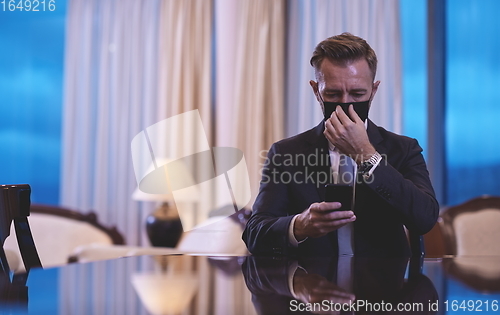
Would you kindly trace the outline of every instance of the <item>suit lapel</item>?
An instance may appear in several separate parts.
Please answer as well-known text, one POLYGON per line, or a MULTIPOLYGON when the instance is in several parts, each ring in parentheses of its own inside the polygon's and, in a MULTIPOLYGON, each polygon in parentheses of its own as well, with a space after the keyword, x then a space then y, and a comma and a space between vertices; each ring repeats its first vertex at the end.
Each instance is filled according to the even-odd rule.
POLYGON ((378 129, 376 125, 370 120, 368 120, 368 122, 367 133, 370 141, 377 151, 378 153, 382 154, 386 154, 386 149, 382 144, 383 138, 378 129))
POLYGON ((306 157, 313 156, 316 158, 316 164, 306 166, 311 170, 309 171, 314 173, 314 185, 319 196, 319 200, 324 201, 325 199, 325 184, 330 183, 331 173, 331 166, 327 140, 323 133, 324 129, 324 123, 323 121, 313 129, 310 138, 306 140, 308 146, 305 151, 306 157))

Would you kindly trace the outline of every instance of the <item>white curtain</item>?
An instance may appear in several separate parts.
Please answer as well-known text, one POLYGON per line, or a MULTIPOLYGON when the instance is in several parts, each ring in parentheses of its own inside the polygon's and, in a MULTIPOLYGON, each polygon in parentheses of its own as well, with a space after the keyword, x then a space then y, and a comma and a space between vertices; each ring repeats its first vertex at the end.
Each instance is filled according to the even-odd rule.
POLYGON ((375 123, 397 133, 402 132, 402 83, 400 27, 399 18, 399 0, 359 0, 353 1, 349 0, 288 0, 287 64, 286 103, 287 118, 286 123, 286 135, 291 136, 314 127, 322 118, 320 106, 317 102, 308 83, 311 79, 315 80, 313 68, 308 63, 315 47, 320 41, 343 32, 349 32, 365 39, 376 52, 378 59, 378 66, 376 80, 380 79, 381 83, 372 105, 369 116, 375 123))
MULTIPOLYGON (((168 117, 194 109, 199 109, 209 142, 211 136, 210 79, 211 1, 201 0, 171 1, 124 1, 94 1, 72 0, 69 5, 67 32, 61 197, 61 204, 82 211, 95 210, 101 221, 108 225, 115 225, 124 234, 128 245, 144 244, 143 219, 153 205, 145 205, 148 209, 141 212, 138 202, 130 200, 132 193, 137 186, 131 154, 131 140, 142 130, 168 117)), ((180 134, 171 134, 169 140, 175 144, 167 149, 177 150, 196 140, 183 138, 180 134)), ((184 152, 175 152, 178 156, 184 152)))
POLYGON ((216 145, 235 147, 243 151, 249 173, 251 193, 252 197, 247 207, 251 207, 258 192, 260 177, 260 165, 263 161, 261 151, 267 150, 272 143, 283 138, 284 130, 285 22, 286 8, 285 0, 215 0, 216 72, 216 93, 215 97, 216 111, 216 145))
MULTIPOLYGON (((63 131, 61 194, 61 205, 82 211, 94 210, 103 224, 117 226, 129 245, 148 245, 144 230, 145 217, 156 205, 138 203, 130 198, 137 185, 132 163, 131 144, 133 137, 145 128, 166 117, 165 111, 160 111, 158 105, 159 17, 161 2, 156 0, 71 0, 69 4, 67 15, 63 131)), ((61 308, 65 314, 136 314, 139 307, 136 293, 119 284, 130 280, 123 277, 138 269, 139 260, 120 263, 111 271, 102 266, 83 272, 69 268, 60 274, 61 294, 60 298, 61 308), (104 298, 112 302, 114 294, 124 297, 125 303, 99 303, 104 298), (102 279, 120 289, 108 294, 105 286, 99 285, 102 279), (80 297, 89 291, 94 303, 84 306, 80 297)))
POLYGON ((95 210, 100 221, 107 225, 116 225, 128 244, 141 244, 141 216, 138 203, 131 200, 131 195, 136 186, 130 150, 130 144, 133 137, 145 127, 155 122, 157 118, 157 85, 158 17, 159 1, 139 0, 122 1, 74 0, 69 3, 66 38, 65 85, 61 193, 61 205, 82 211, 95 210))
MULTIPOLYGON (((160 34, 159 67, 160 75, 158 83, 159 90, 158 117, 171 117, 194 110, 199 110, 192 117, 197 116, 201 121, 200 125, 186 122, 177 126, 176 131, 167 135, 163 135, 165 151, 162 155, 170 159, 178 159, 208 150, 214 146, 212 116, 211 81, 212 67, 211 63, 212 45, 212 1, 202 0, 180 0, 175 1, 162 1, 160 16, 160 34)), ((184 231, 188 230, 206 219, 207 213, 213 204, 212 186, 201 188, 191 193, 198 196, 198 205, 176 203, 182 220, 184 231)), ((213 164, 208 161, 198 160, 189 167, 199 173, 207 173, 213 168, 213 164)))
POLYGON ((160 24, 160 33, 159 40, 161 44, 160 49, 159 67, 160 75, 158 85, 159 89, 158 118, 169 117, 198 108, 209 142, 213 143, 212 137, 211 84, 211 52, 212 30, 212 0, 191 0, 161 1, 160 24))

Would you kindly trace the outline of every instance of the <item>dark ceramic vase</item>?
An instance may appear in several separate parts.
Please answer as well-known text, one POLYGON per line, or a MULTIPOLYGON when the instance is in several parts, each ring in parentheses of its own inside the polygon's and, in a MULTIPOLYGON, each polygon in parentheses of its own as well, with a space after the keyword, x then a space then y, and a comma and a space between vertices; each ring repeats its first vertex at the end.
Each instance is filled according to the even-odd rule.
POLYGON ((159 247, 168 247, 175 248, 183 232, 182 224, 175 208, 171 207, 166 203, 162 204, 156 211, 148 216, 146 220, 146 229, 148 237, 152 246, 159 247))

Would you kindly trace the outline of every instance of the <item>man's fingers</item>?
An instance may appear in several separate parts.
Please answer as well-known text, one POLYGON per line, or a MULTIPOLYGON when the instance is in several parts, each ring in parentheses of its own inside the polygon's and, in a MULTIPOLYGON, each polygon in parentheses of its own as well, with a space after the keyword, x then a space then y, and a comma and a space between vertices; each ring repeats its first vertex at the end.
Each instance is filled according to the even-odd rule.
POLYGON ((351 211, 334 211, 338 209, 343 205, 339 202, 322 202, 320 203, 315 203, 310 206, 310 211, 317 212, 315 213, 327 214, 333 219, 338 219, 347 218, 355 214, 351 211))
POLYGON ((337 296, 338 297, 344 297, 350 299, 355 299, 355 295, 351 293, 347 292, 333 283, 330 282, 326 285, 322 285, 320 284, 316 287, 312 289, 312 293, 320 295, 320 294, 323 295, 333 297, 337 296))
MULTIPOLYGON (((344 126, 350 123, 352 123, 352 121, 348 115, 343 110, 341 106, 337 106, 335 112, 338 119, 342 124, 344 126)), ((349 104, 349 110, 352 106, 353 107, 352 103, 350 106, 349 104)))
MULTIPOLYGON (((337 110, 333 112, 329 120, 334 129, 338 132, 342 132, 343 128, 343 125, 339 118, 337 111, 337 110)), ((339 105, 336 107, 341 109, 339 110, 342 111, 342 110, 339 105)))
MULTIPOLYGON (((311 303, 321 303, 324 301, 328 301, 334 304, 348 304, 353 301, 355 300, 348 297, 341 297, 334 295, 326 295, 321 294, 317 295, 312 295, 309 300, 308 302, 311 303)), ((321 311, 312 314, 334 314, 330 312, 321 313, 321 311)), ((335 310, 332 307, 331 311, 335 310)))
MULTIPOLYGON (((325 128, 324 135, 329 139, 327 140, 335 142, 335 139, 338 138, 338 132, 334 126, 332 122, 333 117, 325 121, 325 128)), ((332 117, 336 115, 333 112, 332 117)), ((336 117, 335 118, 338 122, 338 118, 336 117)))
POLYGON ((319 230, 326 231, 334 230, 340 228, 345 225, 356 220, 356 216, 352 216, 346 219, 319 219, 314 222, 314 224, 319 230))
POLYGON ((344 294, 339 291, 336 292, 331 294, 317 293, 312 293, 310 296, 309 302, 313 303, 316 302, 322 303, 320 302, 324 300, 330 301, 334 303, 338 303, 342 304, 344 303, 348 303, 355 300, 355 296, 352 294, 344 294))
POLYGON ((348 223, 352 222, 356 220, 356 216, 354 214, 350 215, 343 213, 330 213, 322 215, 313 215, 310 220, 310 222, 315 228, 323 230, 327 230, 339 228, 344 225, 348 223))
POLYGON ((327 212, 338 209, 341 207, 341 203, 337 202, 323 202, 319 203, 316 203, 312 204, 310 208, 311 208, 312 211, 323 212, 327 212))
POLYGON ((322 202, 320 203, 314 203, 305 211, 300 214, 296 219, 293 232, 298 241, 307 237, 320 237, 345 225, 356 220, 356 217, 352 211, 334 211, 342 205, 337 202, 322 202))
POLYGON ((349 114, 353 119, 356 124, 364 124, 360 117, 359 116, 355 111, 353 106, 352 103, 349 107, 349 114))

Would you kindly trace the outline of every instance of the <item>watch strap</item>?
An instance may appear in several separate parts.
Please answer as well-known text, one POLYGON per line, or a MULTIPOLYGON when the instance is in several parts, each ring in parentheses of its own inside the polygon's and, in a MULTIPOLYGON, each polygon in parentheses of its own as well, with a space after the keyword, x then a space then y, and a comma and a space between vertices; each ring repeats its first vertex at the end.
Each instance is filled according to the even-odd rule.
POLYGON ((375 152, 370 158, 362 162, 360 167, 359 169, 359 173, 360 171, 361 175, 366 175, 370 173, 371 169, 375 166, 379 164, 382 159, 382 156, 377 152, 375 152))

